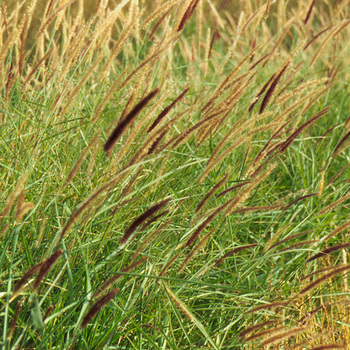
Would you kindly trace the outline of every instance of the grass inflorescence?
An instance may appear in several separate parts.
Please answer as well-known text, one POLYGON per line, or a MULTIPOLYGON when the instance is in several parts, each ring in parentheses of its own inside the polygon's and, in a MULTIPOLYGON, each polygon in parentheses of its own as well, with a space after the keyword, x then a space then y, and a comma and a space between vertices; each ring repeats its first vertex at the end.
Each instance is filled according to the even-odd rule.
POLYGON ((348 296, 349 250, 349 114, 349 58, 350 12, 348 1, 252 1, 187 0, 23 1, 5 0, 0 7, 0 120, 1 124, 0 159, 0 348, 6 349, 110 349, 346 349, 350 343, 348 296))

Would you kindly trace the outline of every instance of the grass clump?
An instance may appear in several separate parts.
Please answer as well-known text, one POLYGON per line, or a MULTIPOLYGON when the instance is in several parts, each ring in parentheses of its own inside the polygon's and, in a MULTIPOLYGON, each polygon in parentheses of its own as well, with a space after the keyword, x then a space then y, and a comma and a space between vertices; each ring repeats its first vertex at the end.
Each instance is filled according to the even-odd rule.
POLYGON ((349 183, 348 179, 349 111, 348 62, 349 8, 346 1, 243 1, 234 3, 204 0, 112 1, 43 1, 30 0, 21 2, 3 1, 0 11, 0 116, 2 132, 0 146, 0 348, 135 349, 347 349, 349 341, 348 228, 349 183))

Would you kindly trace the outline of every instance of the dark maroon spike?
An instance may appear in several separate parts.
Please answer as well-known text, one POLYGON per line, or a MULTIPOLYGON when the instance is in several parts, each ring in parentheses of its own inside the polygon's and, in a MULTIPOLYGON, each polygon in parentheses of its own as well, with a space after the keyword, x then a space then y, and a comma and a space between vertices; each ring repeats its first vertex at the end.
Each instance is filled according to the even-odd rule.
POLYGON ((134 120, 141 111, 149 102, 159 91, 159 89, 156 89, 151 92, 136 105, 122 120, 120 120, 118 124, 109 137, 104 146, 105 153, 109 153, 114 146, 117 140, 122 134, 125 130, 128 125, 134 120))

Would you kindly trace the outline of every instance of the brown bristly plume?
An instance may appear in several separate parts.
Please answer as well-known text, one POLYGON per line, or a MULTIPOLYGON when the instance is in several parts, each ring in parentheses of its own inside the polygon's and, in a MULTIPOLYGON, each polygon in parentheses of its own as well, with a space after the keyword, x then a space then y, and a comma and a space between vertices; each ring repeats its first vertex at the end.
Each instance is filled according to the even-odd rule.
POLYGON ((157 29, 166 17, 170 13, 174 6, 173 4, 161 17, 157 22, 153 28, 149 35, 150 38, 154 38, 154 35, 157 29))
POLYGON ((262 342, 262 346, 265 346, 269 344, 275 343, 275 342, 295 335, 307 329, 306 327, 295 327, 287 331, 279 333, 267 339, 262 342))
POLYGON ((270 78, 263 86, 255 97, 254 100, 254 102, 252 102, 248 110, 250 113, 254 107, 259 100, 261 96, 266 90, 271 83, 272 81, 275 77, 276 73, 274 73, 270 78))
POLYGON ((259 245, 255 243, 254 244, 250 244, 237 247, 231 250, 227 253, 225 254, 215 262, 214 266, 217 267, 227 258, 233 255, 234 254, 246 249, 257 246, 259 245))
MULTIPOLYGON (((296 16, 292 16, 294 17, 289 18, 288 22, 285 23, 283 31, 281 33, 277 38, 277 40, 275 40, 275 44, 272 48, 271 51, 273 52, 277 52, 281 45, 281 44, 289 32, 290 34, 290 29, 293 23, 296 19, 296 16)), ((291 52, 291 56, 292 58, 295 54, 295 49, 294 52, 291 52)), ((296 50, 298 49, 300 44, 299 44, 296 49, 296 50)), ((305 41, 302 41, 302 45, 304 42, 305 41)), ((263 67, 264 68, 266 63, 265 63, 263 67)))
POLYGON ((260 206, 248 207, 244 207, 237 209, 232 212, 232 214, 239 213, 244 213, 252 211, 267 211, 279 209, 283 207, 283 205, 275 205, 271 206, 260 206))
POLYGON ((20 211, 25 199, 25 192, 26 191, 22 190, 19 195, 18 198, 16 210, 15 221, 18 222, 17 217, 18 219, 19 214, 18 214, 20 211))
POLYGON ((303 124, 293 133, 287 139, 280 147, 279 149, 279 153, 283 153, 291 144, 296 137, 307 127, 309 126, 329 111, 330 107, 326 107, 326 108, 319 112, 315 115, 309 119, 303 124))
POLYGON ((283 129, 289 124, 289 120, 288 122, 283 123, 274 133, 271 137, 265 144, 254 160, 251 165, 248 169, 246 173, 246 176, 250 176, 256 172, 258 164, 262 164, 260 163, 272 152, 271 149, 271 142, 279 137, 283 131, 283 129))
POLYGON ((243 182, 239 184, 233 186, 223 191, 217 195, 216 194, 216 198, 220 197, 233 190, 239 188, 243 186, 245 186, 245 185, 250 183, 250 181, 247 181, 243 182))
POLYGON ((265 171, 263 174, 259 175, 256 176, 249 184, 246 188, 242 189, 241 193, 238 193, 233 199, 225 213, 225 216, 229 215, 250 196, 250 193, 261 183, 272 173, 277 166, 277 163, 272 163, 265 171))
MULTIPOLYGON (((134 105, 136 98, 137 95, 139 91, 140 83, 144 78, 144 75, 145 71, 143 70, 141 70, 139 76, 138 75, 138 80, 133 88, 132 87, 131 93, 128 100, 127 101, 123 110, 120 117, 120 121, 123 120, 130 110, 131 106, 134 105)), ((141 99, 142 101, 142 96, 141 99)), ((109 133, 109 128, 108 131, 109 133)))
POLYGON ((318 213, 318 215, 322 215, 326 213, 330 210, 342 203, 350 198, 350 193, 348 193, 348 194, 342 197, 329 205, 323 209, 318 213))
POLYGON ((20 33, 19 29, 15 29, 11 34, 13 34, 9 36, 6 41, 2 46, 0 50, 0 71, 2 72, 5 65, 5 61, 10 48, 12 44, 16 41, 18 36, 20 33))
POLYGON ((314 7, 316 0, 312 0, 310 5, 308 11, 304 20, 304 24, 307 24, 308 20, 309 21, 313 7, 314 7))
MULTIPOLYGON (((115 62, 115 59, 132 34, 132 26, 130 25, 125 25, 121 34, 110 53, 108 58, 102 69, 101 76, 100 74, 99 80, 102 81, 106 76, 111 69, 112 64, 115 62)), ((119 80, 121 79, 116 79, 119 80)))
POLYGON ((200 184, 210 172, 213 169, 227 157, 228 155, 245 142, 246 142, 249 137, 249 135, 243 134, 236 139, 234 143, 227 148, 222 154, 216 157, 214 157, 214 153, 216 155, 219 150, 219 144, 216 148, 209 159, 204 170, 200 176, 198 180, 200 184))
POLYGON ((308 279, 315 275, 332 270, 336 269, 342 266, 346 266, 344 264, 342 265, 332 266, 318 270, 301 278, 301 281, 308 279))
POLYGON ((7 9, 7 5, 6 7, 4 2, 2 3, 1 12, 3 20, 3 22, 5 29, 6 36, 8 39, 9 35, 9 27, 8 22, 7 9))
MULTIPOLYGON (((350 115, 349 115, 344 123, 344 126, 345 130, 349 130, 350 128, 350 115)), ((335 125, 338 126, 341 124, 339 123, 337 124, 335 125)))
POLYGON ((298 198, 294 200, 286 206, 285 206, 283 210, 284 210, 284 211, 288 209, 295 204, 304 199, 317 195, 319 193, 310 193, 312 194, 305 195, 298 198))
POLYGON ((343 344, 338 344, 334 343, 332 344, 322 345, 315 347, 309 350, 318 350, 335 349, 345 349, 347 348, 346 344, 342 345, 343 344))
POLYGON ((129 74, 124 80, 122 84, 120 86, 120 90, 124 89, 127 84, 134 75, 139 71, 145 67, 147 66, 145 65, 151 64, 154 60, 158 58, 161 53, 165 51, 166 47, 162 47, 164 48, 159 48, 158 51, 153 54, 152 54, 147 58, 141 62, 139 66, 130 73, 129 74))
POLYGON ((46 310, 44 315, 43 318, 43 322, 49 317, 51 313, 54 309, 55 307, 55 305, 50 305, 46 310))
POLYGON ((179 0, 170 0, 156 9, 158 10, 150 14, 148 18, 146 18, 146 19, 142 25, 141 29, 146 30, 152 22, 160 15, 160 16, 165 13, 169 10, 169 7, 171 10, 174 6, 178 1, 179 0))
MULTIPOLYGON (((348 148, 350 144, 350 140, 347 140, 344 145, 341 146, 343 147, 338 148, 337 151, 334 151, 331 158, 330 159, 327 164, 327 166, 331 166, 330 165, 337 156, 338 158, 339 154, 340 154, 348 148)), ((326 165, 323 166, 322 170, 326 168, 326 165)))
POLYGON ((166 210, 155 216, 151 218, 142 226, 141 231, 142 231, 148 227, 150 225, 155 222, 160 218, 165 215, 169 213, 170 209, 166 210))
POLYGON ((167 199, 157 203, 151 207, 133 221, 133 222, 125 232, 123 236, 120 241, 120 245, 126 244, 129 239, 134 231, 144 222, 151 216, 161 209, 170 201, 171 201, 171 197, 167 199))
POLYGON ((164 145, 162 149, 165 149, 171 146, 173 148, 177 147, 179 145, 184 142, 198 129, 202 126, 210 121, 215 118, 218 114, 223 113, 222 109, 221 111, 219 111, 219 112, 202 119, 193 126, 185 130, 181 133, 170 140, 164 145))
MULTIPOLYGON (((252 65, 249 69, 249 70, 253 70, 254 68, 265 60, 266 60, 272 56, 274 54, 271 52, 267 54, 262 57, 257 61, 253 64, 252 65)), ((272 76, 270 79, 273 78, 272 76)))
POLYGON ((60 257, 63 253, 62 249, 55 252, 49 257, 40 264, 40 268, 36 279, 34 282, 33 287, 34 291, 37 291, 41 282, 51 269, 52 267, 60 257))
POLYGON ((277 302, 269 303, 261 305, 260 305, 249 310, 244 313, 247 314, 253 313, 257 311, 268 309, 275 307, 288 305, 291 302, 289 301, 279 301, 277 302))
MULTIPOLYGON (((249 18, 248 18, 244 24, 245 25, 242 25, 240 30, 240 34, 242 34, 256 16, 258 16, 258 20, 259 20, 259 16, 258 15, 262 16, 262 12, 263 8, 261 7, 259 8, 251 14, 249 18)), ((253 59, 253 58, 254 57, 250 58, 253 59)), ((253 46, 254 48, 254 45, 253 46)))
POLYGON ((271 247, 267 250, 273 249, 273 248, 286 242, 293 239, 306 234, 309 233, 313 232, 313 230, 309 230, 307 231, 301 232, 301 233, 290 236, 282 240, 277 242, 270 246, 271 247))
POLYGON ((215 39, 221 38, 220 37, 220 35, 216 29, 213 34, 213 38, 212 36, 211 40, 208 53, 206 56, 206 59, 209 60, 211 55, 211 51, 212 52, 215 39))
POLYGON ((35 73, 36 73, 39 68, 43 63, 51 54, 53 50, 54 49, 50 49, 37 63, 33 68, 23 83, 23 88, 24 92, 26 90, 26 86, 31 80, 31 79, 35 73))
POLYGON ((286 247, 280 250, 278 250, 278 252, 282 252, 290 250, 294 250, 295 248, 299 248, 300 246, 312 244, 318 242, 318 240, 310 240, 308 241, 304 241, 298 242, 288 247, 286 247))
POLYGON ((148 133, 154 129, 160 122, 170 111, 183 97, 189 90, 189 88, 186 88, 170 105, 163 109, 163 110, 156 118, 148 130, 148 133))
POLYGON ((318 185, 318 190, 317 194, 319 198, 321 198, 324 190, 325 176, 325 162, 323 162, 323 169, 321 170, 319 186, 318 185))
POLYGON ((41 220, 41 224, 40 225, 38 234, 37 239, 35 246, 35 248, 39 248, 41 244, 44 235, 44 231, 46 226, 47 220, 47 216, 44 215, 41 220))
POLYGON ((334 269, 330 272, 318 279, 307 286, 300 291, 299 295, 302 295, 310 291, 315 288, 321 284, 326 280, 330 278, 339 273, 344 272, 350 269, 350 264, 343 266, 334 269))
POLYGON ((157 151, 157 149, 159 145, 167 133, 169 131, 170 127, 168 128, 164 128, 164 130, 156 137, 154 141, 151 145, 148 150, 147 155, 149 155, 157 151))
MULTIPOLYGON (((67 39, 66 43, 63 47, 62 53, 61 57, 65 57, 64 65, 61 68, 59 74, 57 78, 57 82, 60 83, 66 80, 69 71, 72 66, 78 59, 80 53, 84 47, 88 47, 91 43, 91 41, 88 42, 88 46, 86 43, 86 38, 90 29, 89 25, 84 26, 78 26, 76 31, 69 33, 69 37, 67 39)), ((86 56, 86 62, 90 62, 89 61, 86 56)), ((43 36, 40 37, 43 38, 43 36)))
POLYGON ((265 321, 254 325, 247 328, 240 332, 239 335, 241 337, 243 337, 248 334, 256 330, 258 330, 265 326, 270 325, 278 321, 274 320, 268 320, 270 321, 265 321))
POLYGON ((7 222, 3 227, 1 231, 0 232, 0 238, 4 235, 7 230, 9 226, 9 225, 7 222))
POLYGON ((67 7, 68 7, 76 1, 77 0, 73 0, 64 4, 55 11, 41 26, 37 34, 37 38, 38 38, 42 35, 44 31, 50 23, 54 20, 57 15, 67 7))
POLYGON ((117 140, 122 134, 125 130, 128 125, 136 118, 141 111, 149 102, 159 91, 159 89, 156 89, 151 92, 144 98, 126 115, 124 119, 120 120, 118 124, 109 137, 104 146, 104 149, 106 153, 110 152, 114 146, 117 140))
MULTIPOLYGON (((115 156, 116 167, 120 161, 125 158, 125 154, 133 148, 132 145, 138 135, 140 135, 144 126, 148 124, 149 120, 154 116, 156 110, 163 102, 170 93, 166 93, 161 96, 159 96, 153 105, 147 112, 141 120, 134 124, 125 140, 124 140, 121 148, 115 156)), ((155 142, 154 139, 158 139, 159 144, 170 128, 172 123, 173 122, 169 121, 169 128, 165 127, 165 126, 156 132, 150 133, 144 142, 141 148, 143 155, 147 154, 145 149, 146 143, 150 144, 155 142), (150 138, 152 134, 152 139, 150 138)), ((139 158, 136 156, 135 160, 139 158)))
POLYGON ((11 63, 8 74, 5 89, 5 98, 4 96, 5 103, 8 103, 9 98, 11 90, 16 79, 17 75, 17 70, 15 71, 13 67, 13 63, 11 61, 11 63))
POLYGON ((116 296, 118 292, 118 289, 114 289, 107 293, 95 302, 91 307, 86 315, 83 319, 80 328, 84 329, 92 319, 98 312, 98 311, 116 296))
POLYGON ((43 263, 38 263, 28 270, 16 284, 14 288, 14 291, 12 297, 11 297, 13 301, 14 296, 21 290, 24 285, 34 274, 38 272, 42 264, 43 263))
POLYGON ((199 2, 199 0, 190 0, 186 7, 185 6, 185 10, 181 15, 180 20, 176 26, 176 31, 179 32, 182 30, 186 22, 192 15, 195 9, 199 2))
POLYGON ((338 34, 350 24, 350 20, 346 19, 344 21, 334 28, 333 29, 327 36, 324 40, 319 46, 310 62, 310 66, 312 66, 317 59, 324 48, 330 40, 338 34))
POLYGON ((291 224, 290 223, 281 227, 268 241, 265 245, 264 250, 262 251, 266 252, 270 249, 277 239, 289 228, 291 224))
POLYGON ((191 236, 187 241, 185 245, 185 247, 187 247, 191 245, 205 228, 210 224, 213 219, 217 216, 218 212, 216 209, 210 216, 206 218, 202 224, 195 230, 191 236))
POLYGON ((219 181, 213 186, 213 187, 201 201, 198 205, 195 212, 197 213, 198 212, 203 208, 213 194, 225 183, 229 175, 230 171, 230 169, 227 174, 219 181))
MULTIPOLYGON (((136 258, 141 252, 144 247, 155 237, 171 222, 171 219, 164 223, 150 235, 145 239, 137 250, 136 250, 131 259, 131 264, 133 263, 136 258)), ((163 213, 160 215, 164 215, 163 213)), ((158 216, 156 217, 159 217, 159 215, 158 216)), ((168 212, 167 210, 166 212, 168 212)))
POLYGON ((350 245, 350 244, 348 241, 347 243, 343 243, 333 246, 322 251, 316 254, 309 258, 306 262, 309 262, 314 260, 331 253, 338 250, 349 247, 350 245))
POLYGON ((16 307, 12 322, 11 323, 9 335, 9 339, 11 339, 16 327, 16 325, 18 318, 19 313, 22 301, 20 300, 19 300, 16 305, 16 307))
POLYGON ((165 265, 159 274, 160 277, 163 277, 165 275, 169 268, 173 263, 182 253, 182 251, 179 252, 172 257, 165 265))
POLYGON ((344 143, 350 136, 350 130, 340 141, 335 148, 333 152, 333 154, 336 154, 337 152, 344 143))
POLYGON ((321 31, 316 35, 304 46, 304 50, 306 50, 308 47, 309 46, 321 35, 328 30, 334 27, 334 25, 332 25, 326 28, 321 31))
POLYGON ((309 80, 302 84, 301 84, 293 89, 293 90, 283 93, 289 86, 295 82, 292 81, 283 88, 278 94, 275 103, 279 105, 282 105, 287 101, 292 98, 296 98, 301 95, 306 89, 316 85, 317 86, 324 85, 329 82, 329 78, 324 78, 320 79, 317 79, 309 80))
POLYGON ((266 18, 269 14, 269 13, 271 5, 271 0, 267 0, 266 5, 266 7, 264 15, 266 18))
POLYGON ((185 306, 182 302, 165 283, 164 282, 164 286, 170 298, 174 303, 184 314, 192 323, 194 320, 192 316, 188 311, 185 306))
POLYGON ((339 123, 330 128, 323 134, 320 136, 315 145, 315 146, 321 141, 331 132, 341 124, 339 123))
POLYGON ((274 91, 275 90, 278 83, 282 77, 286 70, 290 62, 291 61, 288 61, 273 80, 265 95, 260 107, 259 111, 260 115, 265 109, 268 103, 271 98, 274 91))
POLYGON ((330 305, 329 303, 325 303, 315 309, 311 310, 312 311, 307 312, 307 314, 299 319, 297 322, 299 324, 306 324, 306 320, 308 319, 319 311, 322 310, 326 310, 326 307, 330 305))
POLYGON ((269 334, 278 332, 279 331, 283 330, 287 328, 287 326, 279 326, 277 327, 268 329, 254 334, 244 339, 245 342, 251 341, 259 338, 264 337, 269 334))
POLYGON ((348 228, 350 225, 350 221, 347 222, 333 230, 324 240, 325 241, 327 241, 331 238, 348 228))
POLYGON ((328 183, 326 187, 327 188, 341 175, 344 171, 350 167, 350 163, 348 164, 334 175, 332 178, 328 183))
POLYGON ((219 143, 214 150, 211 155, 207 163, 205 171, 202 174, 199 179, 199 182, 202 182, 207 174, 210 172, 213 167, 217 164, 236 147, 237 147, 250 136, 244 133, 245 130, 252 125, 262 119, 271 115, 273 111, 270 111, 265 113, 251 117, 247 122, 245 119, 246 116, 241 117, 227 133, 221 139, 219 143), (219 151, 229 143, 233 139, 238 136, 233 144, 229 148, 225 150, 221 156, 218 156, 219 151))
POLYGON ((187 256, 186 258, 180 267, 178 271, 178 273, 182 273, 183 272, 185 268, 189 263, 197 252, 204 246, 210 237, 217 229, 217 227, 213 228, 208 234, 204 236, 201 240, 192 250, 187 256))
POLYGON ((20 223, 22 219, 29 211, 35 207, 35 204, 31 202, 23 202, 19 208, 18 206, 18 212, 16 209, 15 221, 16 223, 20 223))
POLYGON ((54 0, 50 0, 45 10, 46 10, 45 13, 44 18, 46 18, 49 14, 53 6, 54 0))
MULTIPOLYGON (((114 275, 104 282, 100 288, 98 289, 94 295, 96 297, 100 296, 103 292, 107 289, 120 278, 124 275, 120 274, 117 274, 119 273, 117 271, 114 275)), ((119 271, 122 273, 127 273, 142 265, 147 259, 148 258, 142 258, 137 261, 132 263, 119 271)))

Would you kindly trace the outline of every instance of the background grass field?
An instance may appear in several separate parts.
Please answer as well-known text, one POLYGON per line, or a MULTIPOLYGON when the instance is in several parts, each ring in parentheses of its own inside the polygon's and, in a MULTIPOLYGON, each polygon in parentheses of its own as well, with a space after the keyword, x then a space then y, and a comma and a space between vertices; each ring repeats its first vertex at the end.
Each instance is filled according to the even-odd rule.
POLYGON ((0 129, 0 345, 7 349, 350 349, 349 288, 349 189, 350 101, 349 97, 350 1, 251 1, 181 0, 63 1, 5 1, 1 3, 0 48, 0 129))

